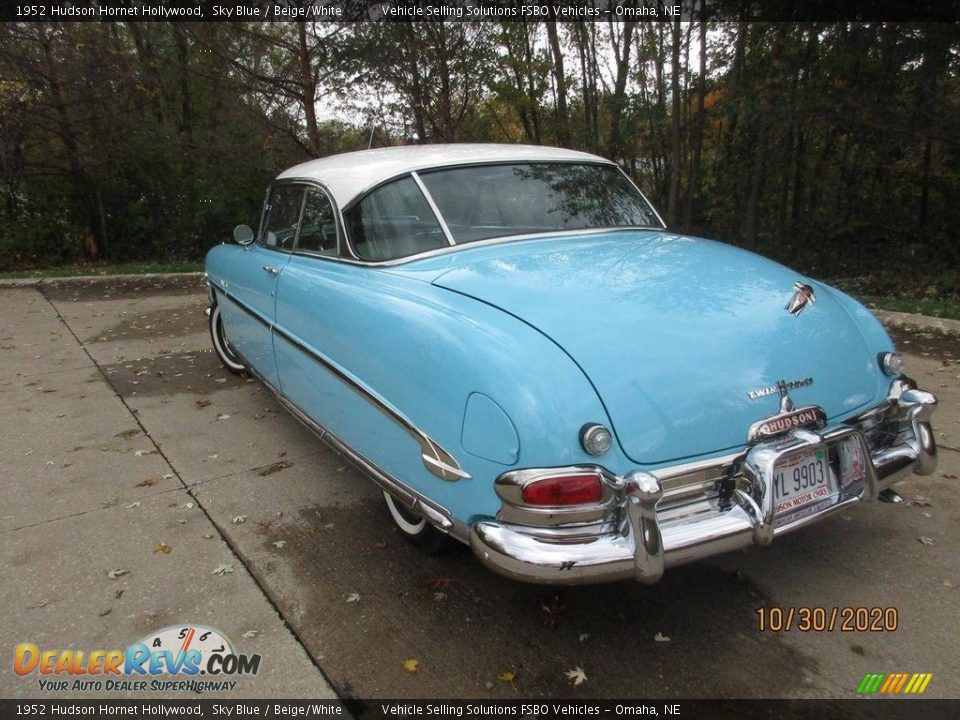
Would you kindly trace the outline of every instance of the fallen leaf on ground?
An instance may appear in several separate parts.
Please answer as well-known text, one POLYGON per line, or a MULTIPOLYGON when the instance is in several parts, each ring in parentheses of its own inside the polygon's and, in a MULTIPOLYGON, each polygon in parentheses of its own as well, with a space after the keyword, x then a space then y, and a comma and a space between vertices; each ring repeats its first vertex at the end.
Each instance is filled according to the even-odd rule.
POLYGON ((259 631, 255 629, 251 629, 243 633, 241 637, 244 639, 251 639, 256 637, 259 633, 259 631))
POLYGON ((186 509, 193 509, 194 505, 194 503, 190 502, 186 503, 185 503, 183 507, 186 509))
POLYGON ((138 507, 142 504, 138 501, 132 503, 127 506, 126 505, 127 509, 133 509, 138 507))
POLYGON ((567 679, 571 681, 574 686, 578 686, 587 680, 585 673, 581 667, 577 666, 572 670, 566 671, 565 676, 566 674, 567 679))
POLYGON ((208 399, 195 400, 196 406, 198 409, 207 407, 211 405, 211 401, 208 399))
POLYGON ((165 543, 162 542, 155 545, 154 549, 154 553, 170 554, 172 551, 172 547, 165 543))
POLYGON ((233 524, 241 524, 245 522, 248 516, 244 515, 238 515, 233 518, 232 521, 233 524))
POLYGON ((215 419, 215 421, 230 419, 231 416, 229 414, 219 413, 218 414, 215 419))
POLYGON ((288 541, 283 540, 279 540, 272 543, 275 548, 281 549, 284 547, 287 542, 288 541))
POLYGON ((360 599, 360 594, 356 592, 350 592, 346 598, 346 602, 349 603, 358 602, 360 599))
POLYGON ((411 658, 403 661, 402 666, 408 673, 415 674, 418 672, 419 666, 419 660, 411 658))
POLYGON ((122 576, 129 574, 129 570, 123 569, 118 569, 107 572, 110 579, 116 579, 122 576))
POLYGON ((497 679, 508 683, 512 683, 516 677, 516 673, 512 671, 508 670, 501 673, 497 676, 497 679))
POLYGON ((235 567, 231 564, 222 564, 215 568, 212 572, 212 574, 222 576, 229 573, 233 573, 235 567))
POLYGON ((945 479, 954 480, 958 479, 958 475, 951 473, 947 473, 945 472, 942 474, 945 479))
POLYGON ((655 642, 670 642, 671 638, 662 634, 661 632, 657 632, 654 637, 655 642))
POLYGON ((101 611, 97 614, 101 617, 104 617, 108 615, 112 612, 112 608, 107 608, 101 611))
POLYGON ((928 507, 932 505, 929 500, 925 495, 917 494, 908 504, 918 507, 928 507))
POLYGON ((917 539, 923 544, 928 546, 936 544, 932 538, 925 536, 921 536, 917 539))

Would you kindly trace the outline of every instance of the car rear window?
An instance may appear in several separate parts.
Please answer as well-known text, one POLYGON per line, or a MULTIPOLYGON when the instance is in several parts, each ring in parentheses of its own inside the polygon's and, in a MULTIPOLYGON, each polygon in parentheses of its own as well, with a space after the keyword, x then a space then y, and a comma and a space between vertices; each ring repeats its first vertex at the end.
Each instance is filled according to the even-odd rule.
POLYGON ((609 165, 568 163, 525 163, 461 167, 420 173, 420 177, 438 208, 457 244, 509 235, 613 227, 663 227, 650 206, 618 168, 609 165))

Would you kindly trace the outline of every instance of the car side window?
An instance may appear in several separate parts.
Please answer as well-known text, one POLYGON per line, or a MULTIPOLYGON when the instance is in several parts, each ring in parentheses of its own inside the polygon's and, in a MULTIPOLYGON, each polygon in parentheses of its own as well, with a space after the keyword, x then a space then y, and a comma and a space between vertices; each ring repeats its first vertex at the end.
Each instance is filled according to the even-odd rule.
POLYGON ((300 185, 278 185, 271 191, 261 243, 269 247, 286 251, 292 251, 303 204, 304 194, 304 187, 300 185))
POLYGON ((296 249, 302 251, 327 255, 337 255, 337 226, 332 205, 327 195, 321 190, 314 188, 307 188, 306 197, 296 249))
POLYGON ((345 217, 347 230, 357 256, 363 260, 380 261, 404 257, 449 245, 446 237, 433 212, 416 182, 409 176, 386 184, 374 190, 353 206, 345 217))

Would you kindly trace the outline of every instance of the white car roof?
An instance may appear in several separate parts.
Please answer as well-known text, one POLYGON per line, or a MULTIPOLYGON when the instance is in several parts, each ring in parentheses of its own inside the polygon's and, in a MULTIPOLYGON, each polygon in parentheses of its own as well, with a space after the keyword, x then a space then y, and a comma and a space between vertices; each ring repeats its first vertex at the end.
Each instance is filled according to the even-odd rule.
POLYGON ((332 194, 339 206, 343 208, 365 191, 389 179, 415 171, 450 166, 503 162, 569 162, 573 161, 612 164, 609 160, 588 153, 552 147, 504 144, 434 144, 383 148, 339 154, 306 162, 290 168, 279 175, 278 179, 306 178, 322 182, 332 194))

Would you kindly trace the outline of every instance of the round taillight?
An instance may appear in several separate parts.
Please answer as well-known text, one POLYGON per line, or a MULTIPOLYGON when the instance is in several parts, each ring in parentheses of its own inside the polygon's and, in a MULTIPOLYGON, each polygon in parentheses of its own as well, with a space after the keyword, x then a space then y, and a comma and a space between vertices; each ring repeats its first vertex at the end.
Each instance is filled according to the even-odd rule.
POLYGON ((597 474, 582 474, 556 477, 546 477, 527 484, 522 491, 522 498, 524 502, 531 505, 552 506, 568 506, 599 502, 602 498, 602 482, 597 474))

